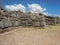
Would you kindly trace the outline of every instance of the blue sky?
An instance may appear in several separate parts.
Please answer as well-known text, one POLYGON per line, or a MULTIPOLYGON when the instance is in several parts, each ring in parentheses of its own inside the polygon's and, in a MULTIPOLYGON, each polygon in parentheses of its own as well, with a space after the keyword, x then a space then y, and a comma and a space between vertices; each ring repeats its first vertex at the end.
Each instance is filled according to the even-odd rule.
POLYGON ((0 0, 1 3, 2 1, 3 9, 5 5, 9 5, 16 4, 22 4, 26 6, 27 8, 27 4, 31 4, 35 3, 40 5, 44 8, 46 8, 46 12, 48 12, 48 13, 53 15, 54 14, 60 15, 60 0, 0 0))

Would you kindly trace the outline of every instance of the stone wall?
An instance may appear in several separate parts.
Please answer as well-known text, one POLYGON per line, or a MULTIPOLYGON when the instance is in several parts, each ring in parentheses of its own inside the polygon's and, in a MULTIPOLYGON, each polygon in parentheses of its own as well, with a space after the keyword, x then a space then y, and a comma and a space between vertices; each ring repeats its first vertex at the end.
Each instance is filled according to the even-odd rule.
POLYGON ((38 15, 36 14, 32 15, 34 14, 28 15, 30 14, 26 15, 28 14, 24 14, 20 15, 15 12, 11 13, 11 12, 5 15, 0 15, 1 16, 0 19, 0 28, 12 27, 19 26, 32 26, 36 27, 34 26, 38 27, 42 27, 40 26, 44 27, 45 23, 45 20, 43 15, 39 15, 38 13, 38 15))
POLYGON ((55 19, 50 17, 48 19, 48 15, 46 18, 43 14, 30 14, 24 13, 19 15, 17 12, 9 12, 9 13, 4 15, 0 15, 0 28, 2 29, 3 28, 14 27, 19 26, 23 26, 28 27, 26 26, 30 27, 29 26, 35 27, 39 27, 43 28, 47 25, 51 25, 58 24, 60 23, 60 20, 56 19, 55 21, 55 19))
POLYGON ((28 26, 37 27, 45 28, 47 24, 48 25, 60 24, 60 18, 53 17, 49 16, 46 16, 41 13, 25 13, 18 11, 13 11, 9 12, 5 10, 2 8, 1 7, 0 5, 0 29, 9 28, 10 27, 23 26, 28 27, 26 26, 30 27, 28 26))

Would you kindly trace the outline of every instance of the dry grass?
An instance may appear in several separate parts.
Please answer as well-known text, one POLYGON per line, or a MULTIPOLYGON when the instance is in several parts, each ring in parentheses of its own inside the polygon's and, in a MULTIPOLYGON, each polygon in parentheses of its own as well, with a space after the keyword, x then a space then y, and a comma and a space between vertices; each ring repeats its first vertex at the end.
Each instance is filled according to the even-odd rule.
POLYGON ((49 26, 45 29, 33 28, 31 27, 29 28, 25 27, 27 28, 21 27, 17 28, 14 30, 1 34, 0 35, 0 45, 60 45, 60 25, 55 25, 57 26, 49 26))

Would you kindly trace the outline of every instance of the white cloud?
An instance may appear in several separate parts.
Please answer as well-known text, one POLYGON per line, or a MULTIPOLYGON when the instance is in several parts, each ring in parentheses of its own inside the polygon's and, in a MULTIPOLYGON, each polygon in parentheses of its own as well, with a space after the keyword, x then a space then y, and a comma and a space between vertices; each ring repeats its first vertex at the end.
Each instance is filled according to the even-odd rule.
POLYGON ((46 10, 46 8, 42 8, 40 5, 36 4, 28 4, 28 8, 30 9, 30 12, 35 13, 41 13, 46 10))
POLYGON ((49 15, 48 12, 43 12, 44 15, 49 15))
POLYGON ((11 11, 20 11, 25 12, 25 6, 21 4, 14 4, 12 5, 6 5, 5 8, 6 10, 11 11))

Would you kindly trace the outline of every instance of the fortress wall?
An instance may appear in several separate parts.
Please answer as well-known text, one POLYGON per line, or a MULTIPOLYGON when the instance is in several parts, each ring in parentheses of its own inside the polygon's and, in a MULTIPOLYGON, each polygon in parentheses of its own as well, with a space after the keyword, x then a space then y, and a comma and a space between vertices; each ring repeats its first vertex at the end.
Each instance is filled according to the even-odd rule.
POLYGON ((11 12, 13 11, 9 12, 5 11, 4 9, 0 8, 0 29, 11 27, 22 26, 28 27, 26 26, 30 27, 28 26, 37 27, 45 28, 47 24, 48 25, 51 25, 60 24, 60 19, 55 18, 57 17, 46 16, 41 13, 23 13, 19 11, 17 11, 11 12))

